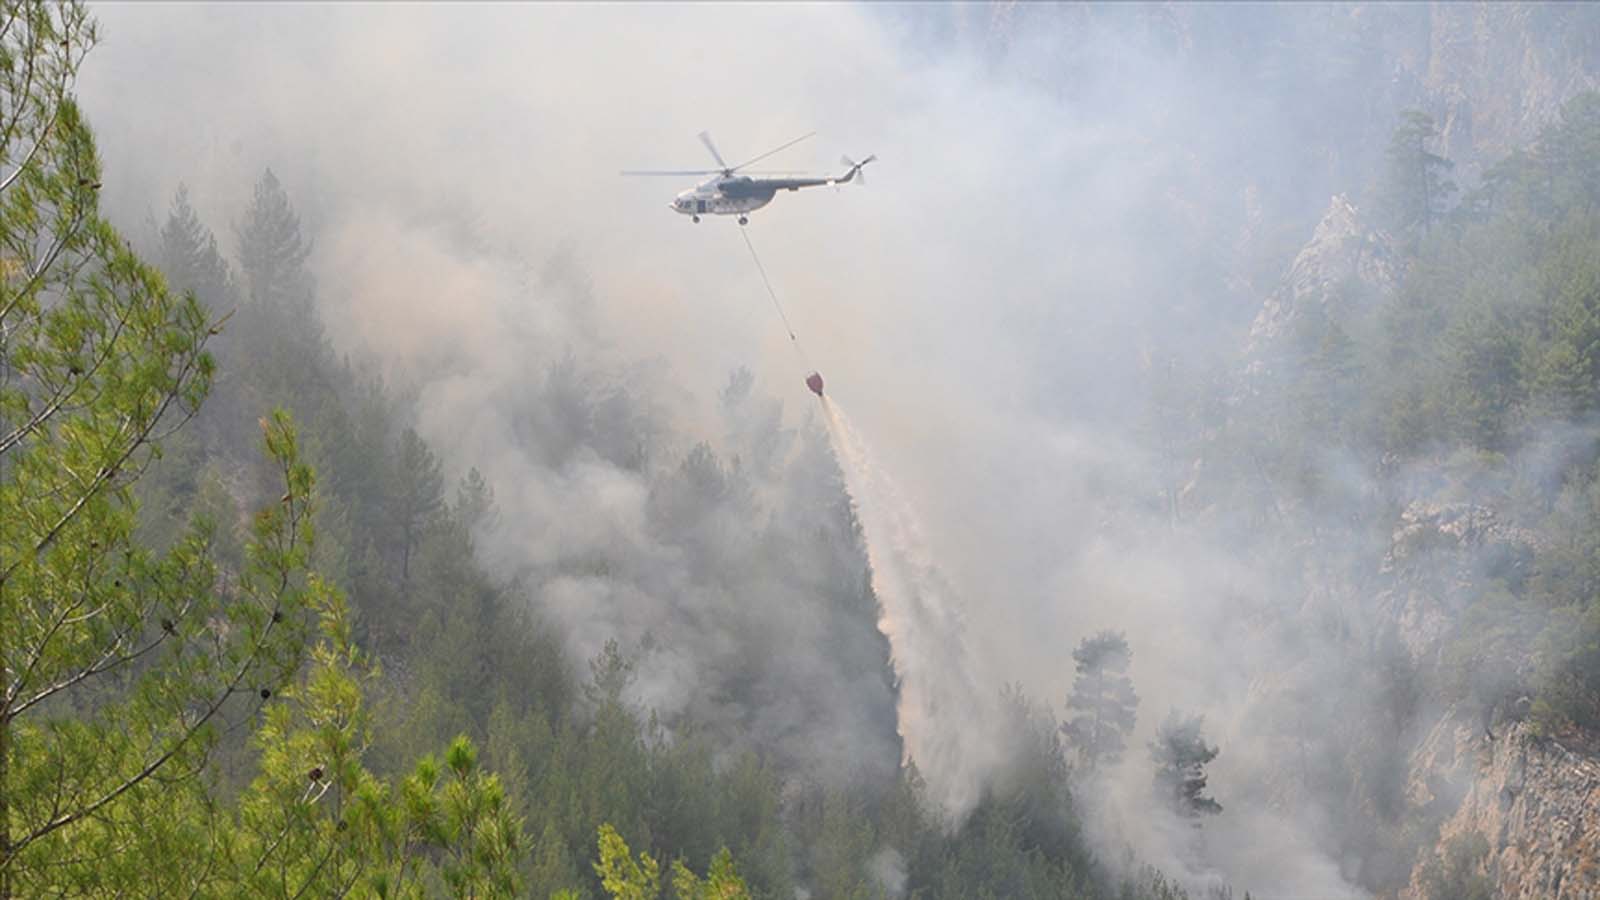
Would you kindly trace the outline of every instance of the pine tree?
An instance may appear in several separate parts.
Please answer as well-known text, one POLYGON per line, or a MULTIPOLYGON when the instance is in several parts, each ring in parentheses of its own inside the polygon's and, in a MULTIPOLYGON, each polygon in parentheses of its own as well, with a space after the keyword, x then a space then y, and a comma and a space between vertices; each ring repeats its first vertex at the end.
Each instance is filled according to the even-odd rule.
MULTIPOLYGON (((132 488, 159 450, 162 436, 197 410, 215 368, 205 346, 214 327, 197 301, 170 292, 159 272, 142 262, 98 212, 99 164, 91 134, 70 94, 72 78, 95 33, 82 4, 6 3, 0 41, 1 156, 7 173, 0 190, 0 479, 0 813, 0 897, 54 894, 63 883, 88 891, 119 874, 117 850, 182 840, 193 824, 158 815, 165 798, 188 796, 226 707, 277 685, 297 660, 302 638, 302 595, 291 576, 301 551, 307 486, 301 470, 287 461, 280 469, 284 497, 259 520, 275 537, 226 591, 219 590, 207 533, 198 528, 162 555, 138 543, 132 488)), ((279 446, 280 428, 267 426, 268 446, 279 446)))
POLYGON ((1072 655, 1075 662, 1076 675, 1072 691, 1067 701, 1068 708, 1079 712, 1061 726, 1062 732, 1078 752, 1080 759, 1087 768, 1118 762, 1125 748, 1125 740, 1135 724, 1138 699, 1127 671, 1131 662, 1131 651, 1123 633, 1108 630, 1082 640, 1072 655))
POLYGON ((1389 227, 1397 232, 1409 234, 1425 233, 1443 213, 1455 186, 1447 177, 1454 164, 1449 160, 1428 150, 1428 144, 1438 136, 1433 118, 1419 111, 1409 110, 1401 114, 1401 122, 1392 134, 1386 157, 1386 167, 1381 184, 1380 208, 1389 227))
MULTIPOLYGON (((188 188, 180 184, 165 223, 160 229, 156 260, 172 289, 193 294, 219 324, 208 346, 219 359, 229 359, 237 341, 227 323, 238 307, 238 293, 232 271, 218 249, 216 239, 190 204, 188 188)), ((242 451, 253 438, 253 415, 242 415, 247 409, 264 407, 240 403, 240 381, 225 367, 216 374, 214 399, 197 417, 194 443, 202 447, 232 446, 242 451)), ((179 459, 168 466, 179 477, 194 477, 198 459, 179 459)))
POLYGON ((366 895, 384 897, 454 896, 508 898, 520 895, 522 880, 518 865, 527 849, 522 819, 514 810, 498 777, 479 766, 476 746, 463 735, 451 741, 441 760, 425 755, 396 787, 374 776, 364 764, 370 740, 370 715, 365 707, 363 686, 377 674, 354 644, 349 613, 342 594, 313 573, 307 580, 308 601, 318 616, 322 636, 312 651, 310 667, 268 703, 253 742, 260 752, 260 773, 240 801, 237 823, 223 841, 230 864, 213 876, 212 895, 274 897, 366 895))
POLYGON ((1600 92, 1586 91, 1569 100, 1563 107, 1560 121, 1544 130, 1540 135, 1538 156, 1549 172, 1558 192, 1582 207, 1591 208, 1600 200, 1600 92))
POLYGON ((1206 743, 1202 734, 1203 716, 1184 716, 1173 710, 1164 721, 1149 749, 1156 769, 1155 783, 1158 793, 1177 814, 1189 818, 1220 813, 1224 807, 1217 801, 1204 795, 1207 783, 1204 767, 1218 755, 1219 749, 1206 743))
POLYGON ((823 896, 853 900, 872 896, 867 864, 875 839, 872 824, 862 807, 861 799, 839 790, 829 789, 822 796, 821 820, 812 845, 812 867, 816 888, 823 896))
POLYGON ((738 873, 730 851, 723 846, 712 858, 706 877, 702 879, 691 871, 682 859, 675 860, 672 867, 672 882, 676 900, 750 900, 751 894, 743 879, 738 873))
POLYGON ((248 296, 253 303, 279 308, 306 302, 311 292, 310 279, 304 265, 312 247, 302 236, 299 219, 278 179, 269 167, 256 184, 252 201, 237 229, 240 252, 240 263, 248 296))
POLYGON ((1565 418, 1578 420, 1600 408, 1600 237, 1595 236, 1592 223, 1581 222, 1562 227, 1553 236, 1556 246, 1540 267, 1547 311, 1545 325, 1547 337, 1533 362, 1533 382, 1552 409, 1565 418))
POLYGON ((603 887, 614 900, 656 900, 660 892, 660 878, 659 863, 647 852, 641 851, 636 861, 626 842, 611 824, 601 824, 598 834, 599 859, 594 865, 595 872, 601 879, 603 887))
POLYGON ((454 518, 469 536, 483 529, 491 529, 499 522, 493 487, 476 467, 472 467, 458 484, 455 504, 453 510, 454 518))
POLYGON ((412 554, 417 545, 438 520, 444 507, 443 482, 439 464, 435 456, 413 429, 407 428, 402 434, 397 458, 395 475, 397 482, 391 497, 392 522, 398 530, 402 583, 409 583, 412 554))
POLYGON ((202 303, 219 315, 231 311, 235 302, 235 288, 231 269, 221 255, 214 235, 201 221, 191 204, 187 187, 180 183, 166 221, 161 228, 157 261, 170 286, 180 291, 193 292, 202 303))

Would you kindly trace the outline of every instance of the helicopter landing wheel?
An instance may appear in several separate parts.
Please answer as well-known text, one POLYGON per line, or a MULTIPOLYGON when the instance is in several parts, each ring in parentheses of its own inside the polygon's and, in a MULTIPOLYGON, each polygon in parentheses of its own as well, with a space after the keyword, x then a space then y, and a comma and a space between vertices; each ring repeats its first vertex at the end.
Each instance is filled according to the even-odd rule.
POLYGON ((738 224, 743 226, 748 224, 748 218, 741 215, 738 220, 738 224))
POLYGON ((700 221, 700 217, 698 215, 693 215, 690 220, 697 225, 700 221))

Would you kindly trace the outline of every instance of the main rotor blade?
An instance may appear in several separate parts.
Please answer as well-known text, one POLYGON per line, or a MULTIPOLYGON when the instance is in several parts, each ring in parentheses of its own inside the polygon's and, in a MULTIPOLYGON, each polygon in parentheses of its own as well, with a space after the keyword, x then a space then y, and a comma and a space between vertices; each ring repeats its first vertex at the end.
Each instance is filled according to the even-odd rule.
POLYGON ((734 167, 731 171, 736 171, 775 154, 815 135, 815 132, 811 132, 788 142, 776 148, 751 159, 734 167))
POLYGON ((619 173, 626 176, 674 176, 678 177, 719 174, 722 170, 677 170, 673 171, 661 170, 624 170, 619 173))
POLYGON ((703 130, 698 136, 701 141, 707 148, 718 164, 722 167, 720 171, 729 171, 727 164, 714 145, 708 132, 703 130))

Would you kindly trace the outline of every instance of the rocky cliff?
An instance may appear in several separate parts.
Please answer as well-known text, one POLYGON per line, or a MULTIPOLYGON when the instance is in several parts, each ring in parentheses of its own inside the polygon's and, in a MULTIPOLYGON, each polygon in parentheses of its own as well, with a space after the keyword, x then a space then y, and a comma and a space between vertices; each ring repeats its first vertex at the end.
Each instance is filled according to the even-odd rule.
POLYGON ((1395 76, 1413 82, 1417 101, 1439 121, 1447 155, 1457 160, 1469 174, 1533 140, 1540 128, 1556 118, 1563 103, 1579 92, 1600 87, 1600 26, 1587 4, 1469 3, 1433 3, 1428 8, 1427 44, 1424 51, 1401 59, 1395 76))
MULTIPOLYGON (((1454 808, 1440 827, 1438 846, 1426 852, 1437 857, 1455 843, 1481 838, 1488 851, 1475 855, 1473 874, 1486 880, 1498 897, 1514 900, 1573 900, 1600 897, 1600 760, 1594 753, 1567 746, 1560 739, 1538 737, 1528 723, 1512 724, 1493 733, 1451 714, 1429 733, 1414 755, 1407 800, 1422 808, 1443 804, 1454 808)), ((1426 854, 1418 863, 1409 886, 1399 895, 1404 900, 1433 900, 1423 885, 1426 854)))
POLYGON ((1345 194, 1334 196, 1309 240, 1296 255, 1281 285, 1267 297, 1250 328, 1246 350, 1250 372, 1259 373, 1275 344, 1288 334, 1295 320, 1312 309, 1335 318, 1367 311, 1363 308, 1348 309, 1343 306, 1364 307, 1391 293, 1398 281, 1397 261, 1388 237, 1371 228, 1345 194))

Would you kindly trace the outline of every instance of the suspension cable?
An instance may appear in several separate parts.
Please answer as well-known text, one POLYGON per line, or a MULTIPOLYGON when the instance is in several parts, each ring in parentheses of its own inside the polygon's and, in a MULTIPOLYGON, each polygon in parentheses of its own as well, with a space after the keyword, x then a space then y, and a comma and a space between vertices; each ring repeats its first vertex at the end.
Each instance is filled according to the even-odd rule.
POLYGON ((810 369, 810 363, 790 323, 765 269, 748 235, 748 228, 742 225, 739 230, 754 262, 767 292, 794 347, 805 365, 810 369))

